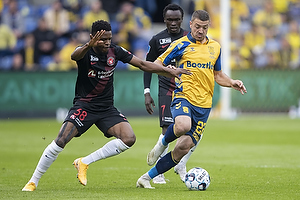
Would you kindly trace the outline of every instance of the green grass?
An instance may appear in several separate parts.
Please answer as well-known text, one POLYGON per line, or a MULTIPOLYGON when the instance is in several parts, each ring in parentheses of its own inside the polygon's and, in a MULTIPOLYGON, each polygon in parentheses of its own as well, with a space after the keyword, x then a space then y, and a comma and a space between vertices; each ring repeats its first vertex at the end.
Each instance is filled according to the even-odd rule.
POLYGON ((43 150, 56 136, 61 124, 52 119, 42 120, 0 120, 0 161, 1 165, 0 182, 0 199, 139 199, 171 199, 278 199, 300 199, 300 120, 291 120, 285 117, 244 117, 231 121, 216 119, 210 119, 207 124, 203 139, 187 164, 187 168, 203 167, 211 174, 211 184, 206 191, 188 191, 184 184, 180 182, 179 177, 171 170, 164 175, 170 181, 165 185, 155 185, 155 190, 136 188, 135 184, 138 178, 151 168, 146 164, 146 156, 156 142, 160 131, 157 118, 137 118, 131 117, 129 120, 137 136, 137 142, 132 148, 118 156, 94 163, 88 168, 88 183, 85 187, 79 184, 76 178, 76 171, 72 165, 74 159, 88 154, 99 148, 108 141, 94 126, 80 138, 73 139, 66 147, 42 178, 36 191, 32 192, 22 192, 21 190, 31 176, 43 150))

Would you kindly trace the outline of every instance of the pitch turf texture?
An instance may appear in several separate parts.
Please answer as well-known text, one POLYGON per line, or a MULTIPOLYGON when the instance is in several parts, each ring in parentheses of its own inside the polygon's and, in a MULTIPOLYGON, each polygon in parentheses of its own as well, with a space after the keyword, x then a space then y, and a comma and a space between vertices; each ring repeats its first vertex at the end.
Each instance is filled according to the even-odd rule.
POLYGON ((286 117, 241 117, 235 120, 209 119, 204 135, 203 140, 191 157, 187 165, 188 169, 195 167, 204 167, 211 176, 211 184, 207 191, 189 191, 172 169, 164 175, 170 181, 165 185, 151 184, 157 188, 153 190, 136 188, 136 180, 150 168, 146 163, 146 156, 156 142, 160 131, 157 118, 137 118, 131 117, 129 120, 137 136, 137 141, 133 147, 120 155, 93 163, 88 170, 88 183, 85 187, 80 185, 76 177, 76 171, 72 164, 73 160, 79 157, 84 156, 99 148, 108 141, 94 126, 80 138, 73 139, 42 178, 36 191, 32 192, 22 192, 21 190, 31 176, 43 150, 56 136, 61 124, 52 119, 34 120, 0 120, 0 154, 1 158, 0 189, 0 199, 139 199, 171 199, 278 199, 300 199, 300 119, 291 120, 286 117))

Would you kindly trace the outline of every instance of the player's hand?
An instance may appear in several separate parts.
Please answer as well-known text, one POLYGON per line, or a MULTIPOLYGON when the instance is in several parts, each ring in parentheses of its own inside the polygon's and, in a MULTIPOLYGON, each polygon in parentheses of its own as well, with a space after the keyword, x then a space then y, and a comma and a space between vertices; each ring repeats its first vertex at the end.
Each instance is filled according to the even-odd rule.
POLYGON ((176 67, 172 65, 169 65, 165 67, 172 69, 176 69, 176 67))
POLYGON ((239 91, 240 91, 240 93, 244 95, 246 93, 247 93, 246 87, 244 85, 242 81, 238 80, 233 80, 233 83, 231 87, 239 91))
POLYGON ((145 99, 145 106, 148 113, 152 115, 154 111, 153 112, 152 105, 154 109, 155 108, 155 104, 153 99, 150 94, 151 93, 146 93, 145 95, 144 93, 145 99))
POLYGON ((97 31, 95 35, 93 36, 94 35, 90 34, 90 41, 88 42, 88 46, 90 47, 94 47, 98 45, 99 43, 103 43, 104 42, 100 40, 101 36, 105 33, 105 30, 100 30, 102 31, 97 31))
POLYGON ((176 68, 177 69, 173 70, 175 79, 176 78, 180 80, 178 81, 181 81, 180 75, 182 74, 191 75, 193 74, 190 72, 191 71, 186 69, 180 68, 176 68))
POLYGON ((167 65, 169 66, 166 66, 166 70, 168 73, 168 74, 164 76, 172 78, 174 77, 178 78, 181 81, 180 75, 182 74, 191 75, 193 74, 190 72, 190 70, 185 69, 181 68, 177 68, 171 65, 167 65))

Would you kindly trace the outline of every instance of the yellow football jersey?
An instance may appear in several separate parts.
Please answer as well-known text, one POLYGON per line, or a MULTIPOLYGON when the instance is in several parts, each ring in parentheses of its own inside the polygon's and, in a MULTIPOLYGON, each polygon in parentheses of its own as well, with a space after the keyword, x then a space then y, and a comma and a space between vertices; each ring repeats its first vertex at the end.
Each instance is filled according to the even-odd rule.
POLYGON ((165 52, 160 56, 158 58, 164 65, 168 65, 175 58, 177 67, 186 69, 190 70, 194 74, 190 75, 181 74, 181 82, 176 78, 176 88, 173 93, 174 98, 184 98, 188 100, 192 105, 204 108, 211 108, 212 104, 212 100, 214 88, 214 70, 218 71, 221 70, 221 48, 219 43, 211 39, 207 38, 207 42, 203 44, 193 38, 190 33, 188 35, 181 38, 173 42, 165 52))

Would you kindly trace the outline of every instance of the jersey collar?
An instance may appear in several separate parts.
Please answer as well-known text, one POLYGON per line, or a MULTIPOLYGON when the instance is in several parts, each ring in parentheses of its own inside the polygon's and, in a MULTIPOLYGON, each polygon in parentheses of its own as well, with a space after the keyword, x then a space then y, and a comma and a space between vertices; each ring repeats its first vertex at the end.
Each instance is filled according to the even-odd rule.
MULTIPOLYGON (((202 44, 200 42, 196 41, 197 40, 193 38, 191 34, 191 33, 190 31, 187 35, 188 39, 192 42, 195 43, 197 43, 202 44)), ((209 43, 209 39, 206 35, 206 38, 207 40, 205 44, 208 44, 209 43)))

